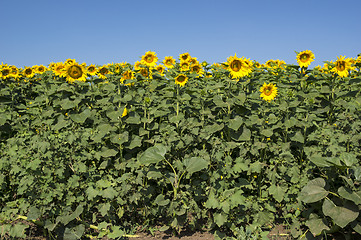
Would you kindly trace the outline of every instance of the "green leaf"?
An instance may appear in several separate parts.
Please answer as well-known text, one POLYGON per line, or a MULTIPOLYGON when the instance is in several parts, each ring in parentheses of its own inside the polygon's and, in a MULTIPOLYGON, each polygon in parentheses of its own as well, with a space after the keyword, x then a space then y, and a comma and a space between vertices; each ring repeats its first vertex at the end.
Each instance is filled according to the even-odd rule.
POLYGON ((358 160, 354 154, 346 152, 342 152, 340 155, 340 160, 348 167, 352 167, 352 166, 357 164, 358 162, 358 160))
POLYGON ((324 198, 328 195, 329 191, 325 190, 326 183, 324 179, 320 178, 316 178, 316 179, 309 181, 306 185, 301 191, 299 195, 299 199, 304 202, 307 203, 311 203, 316 202, 324 198))
POLYGON ((164 195, 163 194, 159 194, 154 201, 154 203, 160 206, 165 206, 169 204, 170 200, 168 199, 164 199, 164 195))
POLYGON ((108 201, 107 203, 101 204, 100 204, 98 208, 100 213, 103 217, 107 215, 110 209, 111 205, 108 201))
POLYGON ((282 187, 274 185, 271 185, 268 190, 270 194, 274 197, 276 201, 280 203, 284 198, 285 192, 286 192, 282 187))
POLYGON ((334 222, 339 226, 343 228, 348 224, 355 220, 358 217, 359 213, 358 206, 353 203, 348 201, 341 207, 337 206, 330 200, 326 198, 322 206, 322 210, 325 215, 331 217, 334 222))
POLYGON ((333 166, 328 159, 328 158, 322 156, 318 154, 314 154, 309 158, 311 162, 315 164, 316 166, 321 167, 328 167, 333 166))
POLYGON ((327 226, 327 222, 323 219, 316 217, 314 217, 306 221, 305 225, 308 227, 313 235, 316 236, 320 235, 324 230, 329 230, 331 229, 327 226))
POLYGON ((229 128, 230 128, 236 131, 237 131, 242 124, 243 124, 243 120, 240 116, 237 116, 233 119, 229 120, 229 126, 228 124, 229 128))
POLYGON ((91 116, 91 111, 88 109, 87 109, 82 112, 78 114, 70 114, 70 118, 75 122, 80 123, 84 123, 87 118, 91 116))
POLYGON ((37 220, 41 215, 41 211, 37 208, 34 206, 33 206, 29 208, 29 213, 27 215, 27 219, 30 220, 37 220))
POLYGON ((113 199, 114 197, 118 195, 118 192, 111 187, 110 187, 106 188, 106 189, 102 191, 102 196, 105 198, 113 199))
POLYGON ((249 141, 251 138, 251 132, 248 128, 244 127, 243 126, 243 131, 241 135, 238 139, 240 141, 249 141))
POLYGON ((119 152, 113 149, 109 149, 105 147, 103 147, 101 152, 101 156, 105 158, 110 157, 116 156, 115 155, 119 152))
POLYGON ((186 171, 190 174, 192 174, 208 167, 208 162, 202 158, 196 157, 191 157, 193 158, 188 158, 183 161, 184 167, 185 165, 186 171))
POLYGON ((82 223, 81 225, 76 226, 72 228, 66 228, 64 232, 63 239, 72 240, 82 239, 81 238, 85 231, 85 227, 82 223))
POLYGON ((166 154, 167 150, 165 146, 160 144, 149 148, 145 151, 138 157, 138 161, 142 164, 147 165, 154 163, 157 163, 163 160, 164 160, 165 152, 166 154))
POLYGON ((304 143, 304 138, 301 132, 297 131, 299 132, 296 132, 294 136, 290 137, 291 140, 294 141, 302 143, 304 143))
POLYGON ((224 215, 220 213, 215 213, 214 216, 214 222, 220 227, 227 221, 227 217, 224 215))
POLYGON ((270 137, 274 134, 273 133, 272 129, 263 129, 262 131, 261 129, 261 134, 265 136, 266 137, 270 137))
POLYGON ((339 195, 344 198, 353 201, 355 204, 360 205, 361 203, 361 191, 355 192, 348 188, 346 188, 342 186, 338 190, 339 195))
POLYGON ((73 101, 72 101, 67 98, 63 100, 60 103, 61 107, 65 110, 67 110, 75 107, 78 106, 78 105, 81 101, 82 100, 78 98, 73 101))
MULTIPOLYGON (((12 225, 11 224, 9 233, 10 237, 15 238, 19 238, 26 239, 25 230, 30 227, 29 226, 22 223, 17 223, 14 225, 12 225)), ((2 234, 5 232, 1 231, 0 232, 0 236, 4 236, 2 234)), ((1 230, 1 226, 0 228, 1 230)))

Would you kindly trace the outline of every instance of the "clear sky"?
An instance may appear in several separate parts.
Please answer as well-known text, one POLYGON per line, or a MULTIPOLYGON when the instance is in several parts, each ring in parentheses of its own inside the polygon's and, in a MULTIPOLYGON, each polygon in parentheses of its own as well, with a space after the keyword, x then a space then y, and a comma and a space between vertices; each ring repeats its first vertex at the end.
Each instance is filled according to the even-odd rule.
POLYGON ((192 57, 197 57, 200 62, 205 61, 210 63, 227 61, 228 57, 235 54, 263 63, 270 59, 279 59, 291 64, 297 64, 295 51, 312 50, 315 55, 315 62, 309 66, 323 65, 323 61, 336 60, 337 56, 356 57, 361 51, 361 0, 305 0, 301 1, 289 0, 285 1, 269 0, 179 0, 175 1, 139 0, 118 1, 114 0, 21 0, 0 0, 0 21, 1 25, 0 44, 0 62, 20 67, 36 65, 46 65, 52 62, 62 62, 69 58, 74 59, 79 63, 98 64, 126 62, 133 63, 139 60, 146 51, 154 51, 161 61, 166 55, 178 58, 179 54, 189 52, 192 57))

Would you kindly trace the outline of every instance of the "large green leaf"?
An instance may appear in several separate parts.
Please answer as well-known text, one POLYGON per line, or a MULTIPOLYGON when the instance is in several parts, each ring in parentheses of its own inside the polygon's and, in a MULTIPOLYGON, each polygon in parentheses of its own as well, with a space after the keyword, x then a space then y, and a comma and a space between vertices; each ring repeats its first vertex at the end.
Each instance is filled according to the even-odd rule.
POLYGON ((338 190, 339 195, 344 198, 352 201, 356 204, 360 205, 361 203, 361 191, 356 192, 342 186, 338 190))
POLYGON ((311 203, 316 202, 324 198, 328 195, 329 192, 325 189, 326 183, 324 179, 320 178, 315 178, 317 179, 312 180, 309 182, 307 184, 301 191, 299 195, 299 199, 304 202, 307 203, 311 203))
POLYGON ((87 118, 91 116, 91 111, 88 109, 87 109, 82 112, 78 114, 70 114, 70 118, 75 122, 80 123, 84 123, 87 118))
POLYGON ((147 165, 155 163, 157 163, 163 160, 165 155, 167 151, 167 148, 163 145, 159 144, 149 148, 142 153, 138 158, 138 161, 142 164, 147 165))
POLYGON ((338 206, 335 205, 332 201, 327 198, 326 198, 323 203, 322 208, 323 213, 327 216, 331 217, 334 222, 339 226, 343 228, 348 224, 355 220, 359 215, 359 211, 358 206, 348 200, 342 207, 338 206))
POLYGON ((185 165, 186 171, 190 174, 192 174, 208 167, 208 162, 202 158, 196 157, 191 157, 193 158, 188 158, 183 161, 184 167, 185 165))
POLYGON ((330 229, 327 225, 327 223, 325 219, 322 219, 317 216, 318 215, 312 214, 311 215, 310 219, 306 221, 305 225, 309 228, 311 232, 314 236, 318 236, 319 235, 324 231, 330 230, 330 229))

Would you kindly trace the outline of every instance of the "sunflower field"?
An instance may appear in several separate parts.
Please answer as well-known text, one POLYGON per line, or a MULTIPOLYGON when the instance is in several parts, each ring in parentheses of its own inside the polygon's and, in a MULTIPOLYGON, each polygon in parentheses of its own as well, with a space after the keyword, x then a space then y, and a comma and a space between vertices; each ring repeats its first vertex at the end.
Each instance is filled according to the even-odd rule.
POLYGON ((200 62, 188 53, 180 54, 178 58, 168 56, 160 61, 155 52, 146 52, 139 61, 132 64, 126 62, 101 65, 79 63, 74 59, 43 65, 20 68, 2 63, 0 69, 0 236, 5 239, 24 238, 39 234, 49 239, 121 239, 134 237, 141 231, 172 231, 175 235, 184 229, 211 231, 217 239, 270 239, 270 231, 277 225, 285 226, 289 239, 320 239, 336 232, 349 237, 353 234, 361 234, 361 91, 361 56, 354 58, 339 57, 320 66, 308 68, 315 57, 311 50, 296 52, 297 65, 287 64, 281 60, 270 60, 263 64, 245 57, 231 56, 223 63, 200 62))

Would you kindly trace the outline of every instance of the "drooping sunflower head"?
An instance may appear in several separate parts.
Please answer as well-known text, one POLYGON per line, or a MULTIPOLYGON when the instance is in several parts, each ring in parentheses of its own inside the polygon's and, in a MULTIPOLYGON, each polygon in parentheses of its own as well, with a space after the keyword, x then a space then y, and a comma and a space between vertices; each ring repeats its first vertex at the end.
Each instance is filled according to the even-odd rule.
POLYGON ((179 55, 179 60, 182 61, 189 61, 191 58, 190 54, 187 52, 188 53, 183 53, 179 55))
POLYGON ((177 84, 181 86, 184 86, 188 80, 188 77, 187 76, 183 74, 179 74, 175 79, 175 84, 177 84))
MULTIPOLYGON (((121 79, 120 80, 121 83, 123 84, 125 80, 135 79, 134 74, 135 73, 131 70, 128 70, 124 72, 121 79)), ((134 83, 128 83, 124 85, 131 86, 129 85, 134 85, 134 83)))
POLYGON ((136 61, 134 64, 134 70, 140 70, 141 68, 142 63, 140 61, 136 61))
POLYGON ((75 59, 68 59, 63 63, 66 64, 72 64, 76 63, 75 59))
POLYGON ((71 83, 72 83, 75 81, 80 81, 84 82, 86 81, 87 73, 85 68, 84 65, 79 64, 75 62, 74 63, 66 64, 65 67, 65 72, 64 76, 65 76, 67 81, 71 83))
POLYGON ((111 73, 107 66, 105 65, 101 66, 98 70, 98 73, 97 74, 100 79, 105 79, 108 77, 105 75, 111 74, 111 73))
POLYGON ((173 68, 176 62, 176 60, 171 56, 166 56, 163 61, 163 63, 165 66, 166 67, 170 69, 173 68))
POLYGON ((277 96, 278 92, 277 88, 274 84, 270 83, 268 84, 264 83, 262 87, 260 89, 261 94, 260 97, 264 99, 264 100, 269 102, 275 98, 277 96))
POLYGON ((197 73, 198 76, 200 76, 204 74, 204 71, 201 64, 199 63, 194 63, 196 64, 192 64, 190 67, 190 71, 194 73, 197 73))
POLYGON ((165 66, 164 66, 160 64, 154 67, 154 69, 162 76, 164 76, 165 66))
POLYGON ((298 63, 301 68, 303 67, 306 68, 313 62, 315 57, 312 51, 308 50, 304 50, 306 51, 299 52, 297 55, 297 59, 296 57, 298 63))
POLYGON ((158 58, 156 54, 155 53, 155 52, 148 51, 148 52, 144 53, 146 54, 142 56, 141 63, 149 67, 151 67, 155 66, 158 60, 158 58))

